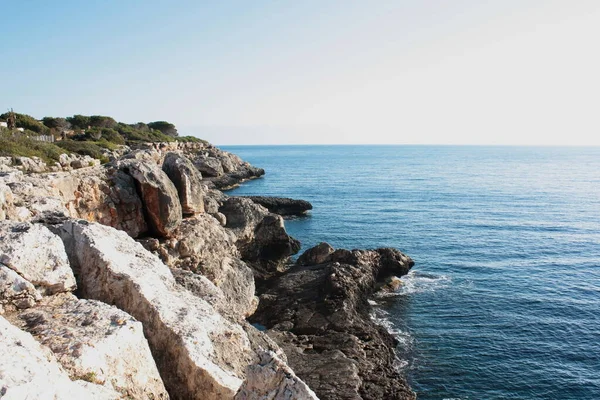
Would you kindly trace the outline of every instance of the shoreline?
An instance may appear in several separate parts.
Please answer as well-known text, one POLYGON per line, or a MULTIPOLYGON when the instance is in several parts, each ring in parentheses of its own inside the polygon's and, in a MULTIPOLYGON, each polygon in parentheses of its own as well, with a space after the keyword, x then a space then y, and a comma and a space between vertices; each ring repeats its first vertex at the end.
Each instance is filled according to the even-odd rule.
MULTIPOLYGON (((145 338, 134 339, 135 345, 148 348, 152 356, 143 362, 152 372, 157 385, 144 389, 138 382, 123 382, 113 376, 83 380, 95 386, 127 393, 137 399, 152 393, 157 398, 210 398, 260 398, 260 393, 291 391, 300 399, 320 398, 411 399, 415 396, 393 366, 396 341, 385 329, 371 320, 368 299, 381 285, 390 284, 389 278, 406 274, 414 262, 393 248, 364 251, 335 250, 324 243, 306 251, 293 263, 290 258, 300 250, 299 242, 287 234, 282 216, 301 214, 313 207, 294 199, 228 197, 225 190, 266 173, 232 154, 208 144, 170 143, 153 143, 114 156, 108 164, 46 174, 24 174, 10 165, 4 165, 0 177, 3 243, 2 262, 8 269, 3 282, 16 282, 9 269, 28 281, 21 291, 0 293, 1 315, 44 346, 46 333, 59 334, 47 319, 33 325, 27 321, 42 310, 62 309, 69 316, 92 299, 117 307, 141 323, 145 338), (60 253, 65 277, 77 282, 54 293, 19 269, 17 253, 26 251, 21 242, 33 231, 56 239, 53 247, 43 246, 42 251, 60 253), (199 321, 212 321, 213 328, 187 326, 187 320, 170 320, 165 312, 183 299, 187 299, 186 314, 194 314, 199 321), (183 330, 203 337, 213 350, 207 353, 176 334, 169 345, 160 340, 166 333, 183 330), (172 299, 166 303, 147 297, 150 289, 172 299), (238 344, 213 336, 217 330, 237 338, 238 344), (97 274, 105 271, 124 271, 119 278, 97 274), (265 379, 269 372, 282 378, 274 383, 265 379), (101 242, 114 240, 117 247, 102 248, 101 242), (181 358, 183 347, 197 360, 181 358), (265 326, 266 331, 257 330, 245 320, 265 326), (124 280, 132 285, 125 293, 120 283, 124 280), (163 276, 161 285, 152 277, 163 276), (191 378, 201 372, 202 380, 191 378), (123 266, 122 260, 134 260, 123 266)), ((49 364, 58 362, 75 383, 86 377, 102 375, 96 367, 86 366, 81 354, 50 346, 49 364)), ((98 341, 83 331, 70 345, 98 341)))

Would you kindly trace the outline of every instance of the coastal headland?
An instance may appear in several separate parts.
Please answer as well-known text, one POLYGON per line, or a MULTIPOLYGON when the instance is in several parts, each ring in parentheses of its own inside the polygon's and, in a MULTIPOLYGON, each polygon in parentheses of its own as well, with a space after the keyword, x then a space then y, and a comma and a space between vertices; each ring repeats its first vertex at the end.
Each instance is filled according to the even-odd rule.
POLYGON ((206 142, 184 142, 176 141, 117 146, 104 152, 102 161, 66 152, 52 166, 41 159, 8 156, 0 158, 0 342, 4 357, 0 370, 0 397, 9 399, 49 397, 59 399, 85 398, 90 399, 415 399, 415 395, 394 366, 396 339, 370 318, 369 296, 388 282, 407 273, 414 262, 396 249, 358 250, 334 249, 324 242, 292 260, 301 245, 286 232, 283 216, 307 213, 313 206, 302 200, 261 197, 230 197, 223 191, 266 172, 206 142))

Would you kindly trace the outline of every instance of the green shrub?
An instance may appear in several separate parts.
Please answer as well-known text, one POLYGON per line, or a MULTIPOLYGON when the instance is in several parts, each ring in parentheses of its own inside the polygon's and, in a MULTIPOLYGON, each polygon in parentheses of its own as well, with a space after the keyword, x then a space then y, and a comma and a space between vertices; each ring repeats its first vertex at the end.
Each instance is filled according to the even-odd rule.
MULTIPOLYGON (((38 134, 49 134, 50 129, 42 123, 31 116, 24 114, 15 113, 16 123, 16 127, 21 128, 32 131, 38 134)), ((5 113, 0 115, 0 118, 6 120, 10 113, 5 113)))
POLYGON ((58 161, 60 154, 65 153, 65 150, 51 143, 35 141, 25 135, 13 135, 7 133, 0 135, 0 156, 23 157, 38 157, 48 164, 58 161))
POLYGON ((169 136, 173 137, 177 137, 178 135, 177 129, 176 129, 175 125, 170 123, 166 121, 156 121, 154 122, 148 123, 147 126, 151 129, 159 130, 162 133, 169 136))
POLYGON ((71 117, 67 117, 66 119, 71 125, 74 129, 87 129, 90 124, 90 117, 82 115, 75 115, 71 117))

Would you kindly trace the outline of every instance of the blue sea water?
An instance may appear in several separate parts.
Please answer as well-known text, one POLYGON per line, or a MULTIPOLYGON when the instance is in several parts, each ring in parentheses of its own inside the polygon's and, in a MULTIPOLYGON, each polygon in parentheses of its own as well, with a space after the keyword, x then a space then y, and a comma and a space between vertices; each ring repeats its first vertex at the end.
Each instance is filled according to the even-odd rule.
POLYGON ((264 178, 244 184, 230 195, 262 194, 307 199, 315 206, 310 216, 286 221, 288 231, 302 242, 304 249, 325 240, 335 247, 352 248, 398 247, 417 262, 399 291, 392 296, 375 299, 377 314, 397 335, 402 368, 420 399, 600 399, 600 148, 405 146, 230 146, 225 148, 267 171, 264 178))

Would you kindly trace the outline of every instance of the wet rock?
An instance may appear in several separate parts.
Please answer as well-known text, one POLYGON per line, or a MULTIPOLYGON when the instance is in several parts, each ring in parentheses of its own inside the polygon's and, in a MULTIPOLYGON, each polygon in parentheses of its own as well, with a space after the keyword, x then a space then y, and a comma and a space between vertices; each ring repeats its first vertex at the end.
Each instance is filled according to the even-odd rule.
POLYGON ((79 399, 102 400, 113 400, 121 398, 120 394, 114 391, 93 383, 80 380, 72 381, 48 350, 44 349, 31 335, 10 324, 6 319, 0 316, 0 343, 2 343, 2 361, 0 365, 0 395, 4 399, 10 400, 27 399, 49 399, 62 400, 79 399))
POLYGON ((152 231, 159 236, 168 237, 175 228, 181 223, 182 217, 182 211, 177 190, 166 174, 157 165, 146 162, 134 161, 124 161, 120 163, 121 169, 135 180, 152 231))
POLYGON ((294 373, 288 366, 273 353, 263 351, 260 355, 260 359, 259 363, 249 366, 247 370, 247 377, 239 391, 235 397, 236 400, 261 400, 265 399, 280 400, 287 400, 291 399, 300 400, 318 400, 314 392, 299 378, 294 373))
POLYGON ((174 184, 178 191, 183 213, 187 215, 191 214, 204 213, 204 208, 202 177, 200 173, 194 166, 188 158, 176 153, 171 152, 166 154, 162 167, 163 170, 174 184))
POLYGON ((294 216, 303 215, 314 207, 307 201, 285 198, 265 196, 245 196, 243 197, 248 198, 254 202, 268 209, 270 212, 284 216, 294 216))
POLYGON ((61 239, 43 225, 26 223, 17 223, 9 221, 0 222, 0 262, 17 273, 23 278, 31 283, 43 294, 50 294, 71 291, 76 288, 75 278, 72 271, 61 239))
POLYGON ((400 276, 407 273, 413 263, 411 259, 394 249, 365 250, 337 250, 326 257, 331 260, 318 265, 296 266, 281 276, 270 281, 268 288, 260 297, 259 307, 250 320, 268 328, 268 333, 286 352, 289 364, 300 378, 304 380, 320 397, 330 399, 415 399, 403 377, 394 368, 396 340, 382 327, 372 321, 369 314, 370 308, 368 297, 377 287, 379 283, 394 275, 400 276))
POLYGON ((246 334, 239 326, 231 323, 218 314, 211 305, 178 285, 168 267, 123 232, 96 224, 69 221, 62 226, 62 236, 72 260, 81 270, 81 287, 83 296, 116 305, 143 323, 145 332, 160 373, 172 399, 214 399, 231 398, 238 390, 244 377, 244 369, 254 357, 246 334))
POLYGON ((134 319, 128 314, 114 307, 95 300, 80 300, 71 294, 63 294, 45 298, 33 309, 21 312, 11 317, 13 324, 32 334, 37 341, 51 350, 56 358, 69 375, 72 380, 86 379, 120 393, 127 398, 140 398, 167 399, 168 395, 163 384, 143 333, 142 324, 134 319))

